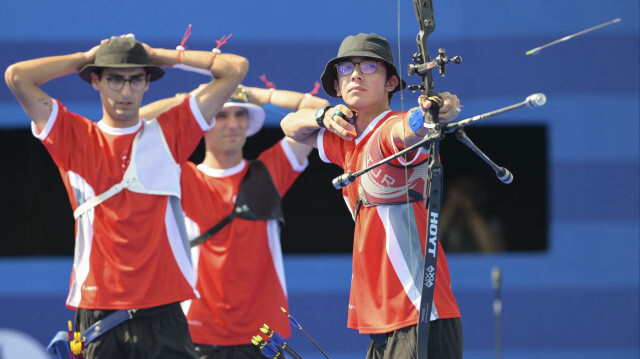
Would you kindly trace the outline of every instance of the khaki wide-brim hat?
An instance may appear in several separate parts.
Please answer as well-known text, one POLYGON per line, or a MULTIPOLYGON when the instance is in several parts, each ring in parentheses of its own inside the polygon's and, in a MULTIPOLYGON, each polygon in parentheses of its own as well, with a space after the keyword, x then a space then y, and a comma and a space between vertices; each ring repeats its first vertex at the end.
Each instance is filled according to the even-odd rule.
POLYGON ((164 70, 150 63, 148 55, 142 44, 138 41, 132 38, 126 37, 116 37, 108 40, 100 45, 96 53, 94 63, 87 65, 79 72, 79 76, 86 81, 91 83, 91 73, 100 68, 128 68, 143 67, 150 73, 150 81, 154 81, 160 78, 164 75, 164 70))
MULTIPOLYGON (((387 69, 399 78, 397 69, 394 64, 394 59, 391 47, 386 39, 376 34, 367 34, 361 33, 354 36, 349 36, 345 38, 340 46, 337 57, 333 58, 327 63, 324 71, 321 77, 321 82, 324 90, 330 97, 338 97, 334 85, 334 81, 337 77, 335 66, 339 62, 347 60, 352 57, 363 57, 381 60, 387 64, 387 69)), ((402 79, 400 85, 391 91, 396 92, 402 89, 406 88, 406 81, 402 79)))

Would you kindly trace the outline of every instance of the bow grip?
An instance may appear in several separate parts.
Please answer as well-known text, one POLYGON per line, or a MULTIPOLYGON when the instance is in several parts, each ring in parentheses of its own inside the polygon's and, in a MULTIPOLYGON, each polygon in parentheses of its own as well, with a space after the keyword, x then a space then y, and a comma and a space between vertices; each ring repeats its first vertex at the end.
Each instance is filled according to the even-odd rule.
POLYGON ((440 94, 436 92, 428 93, 428 100, 432 103, 425 113, 425 117, 424 121, 428 123, 432 123, 434 124, 438 123, 439 113, 442 103, 442 101, 439 96, 440 94))

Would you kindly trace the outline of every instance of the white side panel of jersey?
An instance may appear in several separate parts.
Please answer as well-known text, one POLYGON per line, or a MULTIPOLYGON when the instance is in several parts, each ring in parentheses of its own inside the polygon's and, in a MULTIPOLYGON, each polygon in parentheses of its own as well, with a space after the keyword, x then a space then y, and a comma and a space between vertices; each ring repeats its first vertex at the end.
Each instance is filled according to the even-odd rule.
MULTIPOLYGON (((74 258, 73 271, 67 303, 69 306, 78 307, 82 298, 82 290, 90 291, 98 288, 83 288, 85 281, 89 274, 90 268, 90 264, 89 260, 92 246, 93 236, 94 209, 91 209, 83 216, 77 220, 77 229, 75 241, 74 258)), ((67 171, 67 175, 77 203, 82 203, 91 198, 95 197, 95 191, 81 176, 71 171, 67 171)))
MULTIPOLYGON (((386 251, 398 278, 402 284, 405 292, 413 304, 416 310, 420 311, 421 290, 418 286, 422 286, 422 276, 424 261, 418 233, 414 223, 407 226, 407 220, 415 221, 413 204, 402 204, 404 205, 381 206, 377 206, 377 212, 381 220, 387 234, 386 243, 386 251)), ((430 321, 438 319, 437 311, 432 302, 432 309, 430 321)))
POLYGON ((171 199, 176 197, 169 197, 165 214, 165 226, 169 242, 174 258, 184 277, 191 286, 197 297, 200 297, 195 287, 194 273, 189 249, 185 247, 185 241, 182 237, 180 228, 185 226, 184 222, 180 224, 176 222, 176 218, 182 218, 182 211, 179 205, 175 209, 180 211, 179 216, 174 213, 174 208, 171 204, 171 199))
MULTIPOLYGON (((183 212, 184 216, 186 232, 188 237, 190 241, 198 237, 201 233, 199 226, 190 218, 185 215, 187 214, 183 212)), ((194 246, 196 247, 191 247, 191 256, 193 265, 194 273, 194 282, 197 283, 197 274, 199 258, 200 251, 199 246, 194 246)))
POLYGON ((286 297, 288 297, 286 285, 283 261, 283 257, 281 248, 280 237, 280 229, 279 224, 277 220, 267 220, 267 228, 268 242, 271 254, 272 260, 280 282, 283 291, 286 297))
MULTIPOLYGON (((198 237, 201 233, 199 228, 197 224, 183 212, 185 221, 185 225, 187 234, 187 238, 190 240, 198 237)), ((194 283, 197 283, 198 279, 198 267, 200 255, 200 245, 191 247, 191 255, 193 266, 193 271, 194 283)), ((187 315, 189 311, 192 300, 188 300, 181 303, 181 306, 185 315, 187 315)))

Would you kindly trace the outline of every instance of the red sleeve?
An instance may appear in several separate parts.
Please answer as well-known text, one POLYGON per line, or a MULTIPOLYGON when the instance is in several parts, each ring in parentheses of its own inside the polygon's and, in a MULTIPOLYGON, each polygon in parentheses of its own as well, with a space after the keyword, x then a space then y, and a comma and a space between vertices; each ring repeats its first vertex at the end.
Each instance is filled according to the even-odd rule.
POLYGON ((162 128, 167 143, 177 163, 182 164, 186 162, 195 149, 205 133, 209 128, 203 127, 202 121, 196 119, 200 116, 199 112, 194 114, 194 111, 200 111, 193 108, 190 102, 191 97, 188 97, 180 104, 158 116, 157 119, 162 128))
POLYGON ((324 129, 321 129, 318 134, 318 150, 321 160, 327 163, 332 163, 338 165, 343 168, 345 167, 345 140, 333 133, 324 129))
POLYGON ((289 158, 286 154, 283 145, 284 140, 282 140, 260 154, 259 159, 266 166, 277 189, 281 196, 285 194, 298 177, 306 167, 306 164, 300 167, 297 163, 297 160, 289 158), (296 161, 296 163, 292 163, 291 160, 296 161))
POLYGON ((91 141, 89 136, 92 132, 97 130, 91 121, 77 114, 68 111, 58 100, 54 100, 56 104, 51 115, 44 129, 39 133, 37 133, 35 127, 31 127, 34 134, 43 144, 60 170, 66 171, 70 169, 71 160, 74 154, 80 153, 92 154, 99 150, 91 147, 95 146, 93 141, 91 141))
POLYGON ((68 111, 59 101, 54 99, 54 105, 51 115, 42 131, 38 132, 33 122, 32 129, 33 135, 41 141, 57 166, 68 195, 71 206, 75 210, 77 203, 74 192, 69 180, 69 171, 86 178, 88 173, 95 172, 91 164, 98 162, 97 158, 104 149, 104 144, 101 137, 95 134, 98 130, 97 126, 90 120, 79 115, 68 111), (79 162, 78 157, 83 158, 79 162))

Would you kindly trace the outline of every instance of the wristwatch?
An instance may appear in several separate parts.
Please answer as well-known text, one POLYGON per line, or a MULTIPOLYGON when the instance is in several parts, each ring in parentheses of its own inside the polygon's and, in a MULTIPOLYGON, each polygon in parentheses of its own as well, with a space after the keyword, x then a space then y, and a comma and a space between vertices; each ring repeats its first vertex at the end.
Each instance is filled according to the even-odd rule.
POLYGON ((318 125, 322 128, 326 128, 326 127, 323 122, 324 117, 327 110, 333 106, 325 106, 318 109, 315 114, 316 118, 315 118, 318 125))

